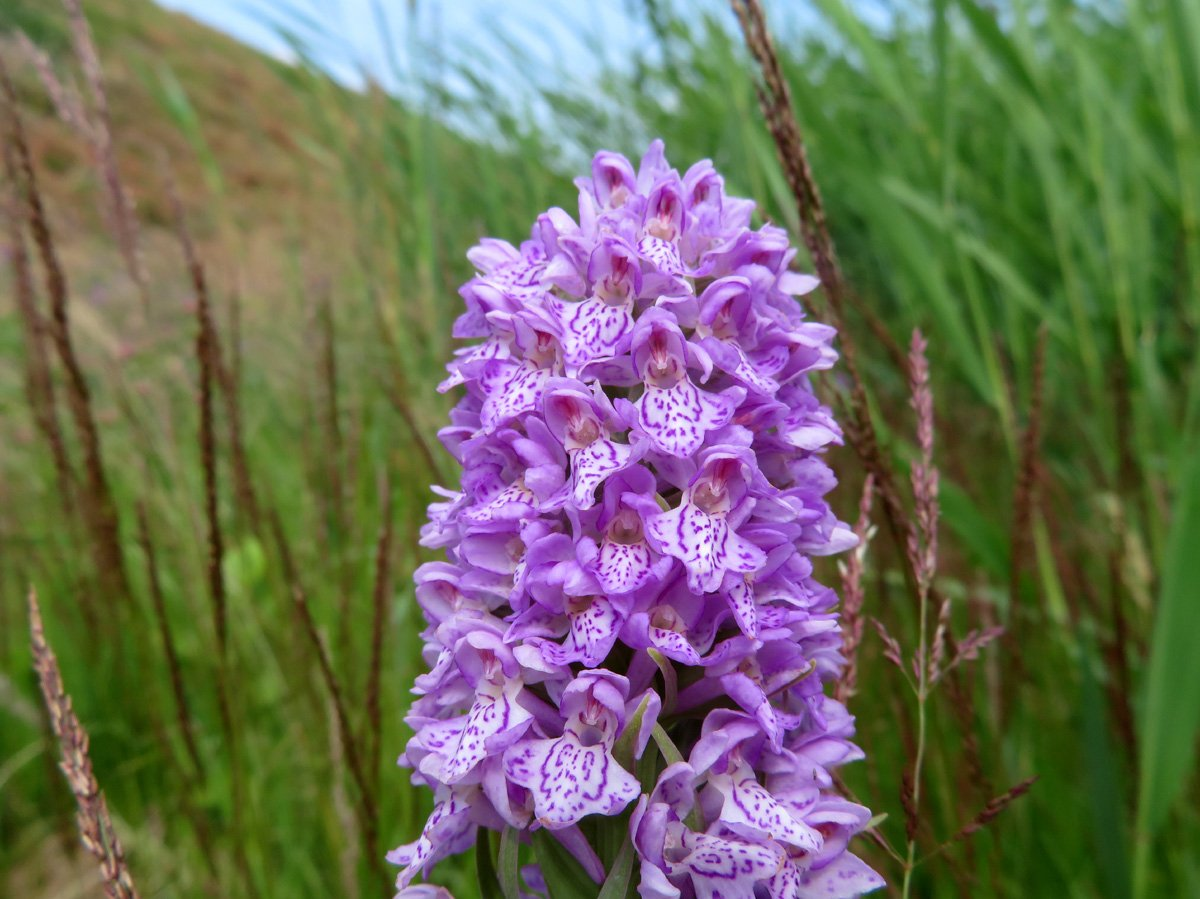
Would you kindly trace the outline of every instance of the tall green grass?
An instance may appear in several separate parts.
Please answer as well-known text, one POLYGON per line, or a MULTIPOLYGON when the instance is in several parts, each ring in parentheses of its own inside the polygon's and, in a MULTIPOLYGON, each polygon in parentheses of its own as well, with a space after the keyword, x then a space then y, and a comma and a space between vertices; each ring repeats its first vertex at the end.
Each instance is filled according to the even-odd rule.
MULTIPOLYGON (((426 80, 402 101, 375 87, 353 94, 306 60, 278 75, 306 112, 293 141, 315 184, 333 184, 332 229, 290 221, 271 279, 258 275, 238 251, 256 222, 233 216, 213 130, 188 99, 197 88, 164 57, 144 60, 142 74, 201 161, 211 205, 187 212, 202 232, 225 356, 236 371, 247 464, 263 514, 256 520, 238 493, 227 409, 218 402, 220 514, 230 626, 229 683, 243 797, 239 810, 216 690, 218 662, 208 599, 193 316, 166 301, 144 323, 113 248, 108 307, 91 307, 76 284, 74 324, 92 383, 134 596, 104 595, 23 395, 19 366, 0 366, 0 865, 23 885, 60 867, 65 795, 48 763, 28 663, 22 607, 27 583, 37 583, 49 629, 144 895, 379 895, 376 869, 364 856, 336 714, 294 600, 300 585, 348 706, 354 739, 363 739, 377 544, 386 516, 394 527, 384 660, 382 762, 372 767, 384 848, 414 837, 429 804, 389 762, 403 748, 406 687, 422 666, 410 577, 429 482, 454 478, 448 458, 430 445, 448 407, 435 393, 470 243, 485 233, 520 240, 540 209, 574 202, 568 175, 599 146, 635 153, 659 134, 677 165, 710 155, 731 184, 796 233, 795 209, 755 102, 751 69, 728 11, 712 2, 696 11, 649 3, 657 45, 613 51, 613 35, 593 36, 603 75, 588 85, 564 71, 528 75, 504 40, 485 48, 398 46, 426 80), (133 511, 144 505, 204 773, 201 779, 184 744, 133 511), (114 332, 141 350, 115 355, 97 336, 114 332), (470 139, 446 124, 469 121, 470 139)), ((982 833, 918 868, 917 895, 1181 896, 1200 883, 1194 754, 1200 697, 1187 637, 1200 625, 1194 580, 1200 427, 1200 64, 1200 20, 1187 0, 1121 5, 1020 0, 995 11, 969 0, 909 3, 886 24, 841 0, 814 0, 813 16, 775 17, 785 66, 844 267, 862 305, 851 317, 886 452, 902 467, 911 457, 905 383, 866 317, 875 316, 898 345, 919 325, 931 343, 946 535, 940 588, 955 600, 955 632, 993 620, 1010 630, 932 714, 920 845, 929 852, 1009 785, 1036 773, 1040 782, 982 833), (1030 409, 1041 403, 1043 425, 1026 533, 1014 529, 1030 409), (1045 332, 1044 386, 1035 398, 1038 334, 1045 332)), ((879 814, 882 834, 901 844, 900 777, 911 756, 895 677, 868 636, 854 708, 868 760, 846 771, 850 787, 879 814)), ((866 610, 904 640, 916 629, 894 549, 880 536, 872 550, 866 610)), ((171 234, 151 232, 155 296, 193 301, 171 234)), ((63 32, 56 12, 22 4, 15 23, 53 44, 63 32)), ((14 361, 27 351, 15 311, 0 306, 0 353, 14 361)), ((321 15, 277 5, 300 51, 321 15)), ((847 451, 836 460, 847 486, 837 495, 844 518, 853 515, 858 466, 847 451)), ((475 895, 469 859, 438 870, 460 899, 475 895)), ((104 5, 101 38, 119 32, 130 4, 104 5)), ((871 859, 894 880, 893 862, 878 851, 871 859)))

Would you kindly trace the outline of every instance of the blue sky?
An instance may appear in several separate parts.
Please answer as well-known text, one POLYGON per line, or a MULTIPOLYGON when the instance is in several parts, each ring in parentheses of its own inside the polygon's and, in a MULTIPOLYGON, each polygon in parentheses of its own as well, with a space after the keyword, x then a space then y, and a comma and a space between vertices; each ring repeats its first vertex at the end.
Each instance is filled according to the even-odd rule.
POLYGON ((289 45, 270 23, 274 21, 297 25, 323 65, 348 83, 360 82, 363 67, 392 87, 400 87, 385 47, 389 47, 402 72, 407 64, 405 49, 414 41, 449 48, 495 46, 496 35, 506 35, 521 52, 521 64, 543 71, 568 70, 581 78, 589 75, 588 67, 597 65, 588 38, 601 38, 617 52, 650 40, 640 16, 630 16, 626 0, 389 0, 157 0, 163 6, 183 12, 264 51, 285 59, 292 56, 289 45), (382 9, 388 28, 381 27, 376 9, 382 9))

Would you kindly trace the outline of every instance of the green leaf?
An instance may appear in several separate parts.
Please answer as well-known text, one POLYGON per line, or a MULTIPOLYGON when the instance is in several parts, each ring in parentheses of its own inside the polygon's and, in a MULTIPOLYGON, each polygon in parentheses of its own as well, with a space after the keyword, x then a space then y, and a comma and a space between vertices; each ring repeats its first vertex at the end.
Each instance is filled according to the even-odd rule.
POLYGON ((519 871, 519 831, 511 826, 505 828, 501 834, 497 867, 498 880, 504 899, 519 899, 520 894, 519 871))
POLYGON ((577 859, 545 828, 533 832, 532 836, 536 858, 550 895, 557 899, 597 899, 597 885, 587 873, 577 859))
POLYGON ((632 896, 635 885, 635 879, 633 874, 635 851, 627 829, 625 839, 599 894, 597 899, 625 899, 632 896))
POLYGON ((1200 652, 1196 652, 1195 639, 1200 630, 1200 509, 1200 453, 1193 453, 1186 461, 1172 517, 1143 699, 1137 834, 1137 895, 1146 895, 1151 845, 1192 773, 1200 715, 1200 652))
POLYGON ((1125 816, 1120 786, 1120 779, 1110 729, 1106 720, 1105 702, 1093 670, 1095 651, 1091 636, 1085 632, 1080 641, 1081 692, 1080 705, 1083 733, 1083 760, 1092 815, 1092 829, 1099 867, 1107 881, 1106 896, 1123 899, 1129 895, 1130 884, 1126 834, 1121 825, 1125 816))
POLYGON ((683 761, 684 760, 680 751, 660 724, 656 724, 652 733, 655 742, 668 765, 683 761))
POLYGON ((631 718, 627 722, 625 727, 613 748, 613 755, 620 766, 631 772, 634 770, 634 745, 641 727, 643 718, 651 697, 651 693, 647 692, 631 718))
POLYGON ((478 831, 475 851, 477 880, 482 899, 508 899, 502 894, 494 865, 489 829, 480 827, 478 831))

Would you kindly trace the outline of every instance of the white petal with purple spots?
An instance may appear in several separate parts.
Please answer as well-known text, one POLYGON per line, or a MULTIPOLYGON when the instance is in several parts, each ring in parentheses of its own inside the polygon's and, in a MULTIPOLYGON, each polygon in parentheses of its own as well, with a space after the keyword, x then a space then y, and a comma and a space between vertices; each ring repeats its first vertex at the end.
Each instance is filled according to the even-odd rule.
POLYGON ((631 592, 642 586, 650 578, 652 571, 652 558, 651 551, 647 543, 643 541, 631 544, 618 543, 606 538, 601 546, 595 572, 596 578, 605 591, 611 594, 623 594, 631 592))
POLYGON ((569 308, 566 320, 567 337, 565 343, 565 358, 573 366, 581 366, 593 360, 614 356, 622 339, 633 329, 633 318, 628 305, 611 305, 598 297, 591 297, 569 308))
POLYGON ((770 845, 759 845, 724 839, 711 835, 686 831, 681 841, 681 849, 688 853, 678 861, 668 863, 671 875, 688 874, 695 886, 697 899, 746 899, 754 895, 753 884, 775 877, 785 861, 780 848, 770 845))
POLYGON ((678 507, 651 518, 648 523, 648 532, 657 542, 661 551, 681 560, 687 569, 689 586, 695 593, 716 591, 726 571, 753 572, 765 563, 766 555, 762 550, 734 533, 723 516, 710 515, 691 503, 685 503, 678 507))
POLYGON ((482 684, 454 751, 442 768, 444 783, 455 783, 466 775, 495 748, 491 743, 493 737, 505 733, 520 732, 533 716, 519 704, 518 697, 523 685, 518 681, 509 681, 501 688, 489 683, 482 684))
POLYGON ((620 444, 608 439, 599 438, 587 446, 571 453, 573 498, 580 509, 588 509, 594 505, 596 488, 600 486, 607 477, 620 471, 627 467, 633 455, 633 448, 627 444, 620 444))
POLYGON ((505 755, 506 774, 511 781, 530 790, 534 798, 535 816, 542 825, 551 829, 567 828, 589 814, 614 815, 624 808, 641 792, 637 779, 618 765, 603 742, 585 746, 573 731, 567 730, 561 738, 523 742, 511 748, 505 755))
POLYGON ((732 415, 734 405, 723 397, 700 390, 685 378, 670 388, 662 388, 647 383, 645 394, 637 401, 641 425, 656 450, 679 457, 689 457, 699 449, 707 432, 726 425, 732 415))

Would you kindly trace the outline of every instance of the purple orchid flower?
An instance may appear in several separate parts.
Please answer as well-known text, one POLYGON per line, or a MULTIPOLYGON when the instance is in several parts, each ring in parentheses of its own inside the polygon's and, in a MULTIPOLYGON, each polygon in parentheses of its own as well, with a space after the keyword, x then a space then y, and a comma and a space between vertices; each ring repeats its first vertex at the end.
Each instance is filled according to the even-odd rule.
POLYGON ((536 819, 546 828, 556 829, 572 826, 588 814, 614 815, 640 795, 640 786, 636 778, 620 766, 612 754, 613 745, 625 723, 626 679, 606 671, 583 672, 563 693, 561 710, 568 716, 565 728, 560 737, 522 741, 505 752, 506 774, 511 781, 529 789, 534 798, 536 819))
POLYGON ((486 238, 468 254, 477 274, 459 290, 466 306, 452 333, 475 343, 457 351, 441 388, 462 394, 439 438, 463 470, 455 489, 438 488, 420 542, 445 556, 416 570, 416 600, 425 618, 422 657, 429 669, 416 679, 406 721, 413 733, 400 760, 434 795, 436 805, 420 836, 387 856, 400 868, 397 899, 450 899, 441 887, 414 883, 442 859, 475 843, 479 831, 512 828, 537 864, 524 866, 522 897, 572 899, 574 885, 556 880, 554 860, 540 855, 546 839, 580 863, 590 896, 609 874, 604 846, 633 845, 641 899, 847 899, 883 883, 848 847, 871 819, 868 810, 837 795, 834 769, 861 757, 849 712, 824 692, 844 666, 835 593, 815 580, 811 557, 843 551, 856 540, 824 499, 837 482, 822 454, 843 439, 837 423, 813 392, 812 379, 835 363, 834 329, 808 320, 797 300, 818 282, 789 268, 796 254, 782 228, 751 226, 753 202, 725 195, 724 180, 706 160, 679 175, 656 140, 636 166, 619 154, 599 152, 579 186, 577 216, 555 207, 539 216, 521 245, 486 238))

